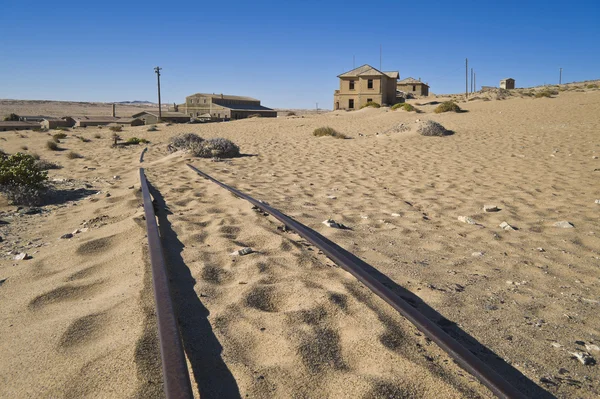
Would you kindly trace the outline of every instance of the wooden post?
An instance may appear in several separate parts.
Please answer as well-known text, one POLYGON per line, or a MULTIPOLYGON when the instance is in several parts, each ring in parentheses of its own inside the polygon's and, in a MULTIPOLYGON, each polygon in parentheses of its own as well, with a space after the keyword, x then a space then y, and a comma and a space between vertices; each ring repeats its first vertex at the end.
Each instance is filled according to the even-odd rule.
POLYGON ((157 75, 158 91, 158 99, 159 113, 158 122, 161 122, 162 118, 162 110, 161 101, 160 82, 160 70, 163 69, 157 66, 154 69, 157 75))
POLYGON ((468 98, 468 57, 466 60, 465 78, 465 97, 468 98))

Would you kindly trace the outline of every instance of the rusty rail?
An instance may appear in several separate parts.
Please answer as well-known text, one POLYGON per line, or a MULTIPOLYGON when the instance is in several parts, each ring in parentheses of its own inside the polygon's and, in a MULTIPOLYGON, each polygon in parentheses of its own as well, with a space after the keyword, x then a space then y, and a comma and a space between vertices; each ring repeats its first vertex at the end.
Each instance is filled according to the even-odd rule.
POLYGON ((140 179, 146 222, 153 283, 157 317, 157 322, 163 373, 164 391, 167 399, 189 399, 193 398, 190 379, 187 365, 170 291, 164 255, 160 239, 159 232, 153 205, 144 171, 144 169, 140 167, 140 179))
POLYGON ((465 370, 471 374, 492 391, 498 398, 528 398, 492 369, 420 312, 365 270, 373 267, 320 234, 270 206, 247 195, 215 179, 191 165, 186 164, 195 172, 273 216, 296 233, 317 247, 328 257, 352 275, 395 309, 446 352, 465 370))

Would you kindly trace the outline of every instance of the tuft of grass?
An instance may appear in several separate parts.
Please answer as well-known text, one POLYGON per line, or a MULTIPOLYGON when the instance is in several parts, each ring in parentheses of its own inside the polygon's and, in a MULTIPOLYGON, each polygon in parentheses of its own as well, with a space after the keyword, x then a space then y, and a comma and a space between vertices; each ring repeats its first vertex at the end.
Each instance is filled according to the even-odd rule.
POLYGON ((392 108, 390 109, 395 110, 402 109, 406 111, 411 112, 416 111, 416 108, 410 104, 406 103, 399 103, 392 106, 392 108))
POLYGON ((22 150, 27 151, 28 150, 28 146, 24 145, 20 147, 22 150))
POLYGON ((596 84, 589 84, 585 87, 588 89, 594 89, 598 88, 598 85, 596 84))
POLYGON ((190 146, 191 153, 197 157, 208 158, 231 158, 240 156, 240 151, 238 146, 229 140, 222 138, 215 138, 193 143, 190 146))
POLYGON ((142 143, 149 143, 149 141, 145 139, 141 139, 134 137, 130 138, 124 143, 127 145, 136 145, 142 143))
POLYGON ((370 101, 361 106, 361 109, 368 107, 376 108, 380 108, 381 106, 380 104, 372 101, 370 101))
POLYGON ((122 132, 122 126, 112 126, 108 129, 111 130, 113 132, 122 132))
POLYGON ((67 158, 70 159, 78 159, 83 158, 83 156, 79 154, 72 151, 71 151, 67 154, 67 158))
POLYGON ((39 155, 35 154, 33 155, 38 157, 36 159, 34 158, 36 162, 35 163, 37 167, 41 170, 60 169, 62 168, 62 166, 53 162, 46 160, 41 159, 40 160, 39 155))
POLYGON ((96 133, 94 136, 94 138, 99 139, 103 138, 102 137, 99 133, 96 133))
POLYGON ((91 140, 86 138, 82 136, 76 136, 79 140, 85 143, 90 142, 91 140))
POLYGON ((349 138, 345 135, 336 131, 336 130, 330 127, 322 127, 318 128, 313 131, 313 135, 318 137, 329 136, 334 137, 340 139, 345 139, 349 138))
POLYGON ((434 110, 435 113, 454 112, 461 112, 462 110, 455 102, 451 101, 447 101, 438 105, 434 110))
POLYGON ((291 111, 287 113, 287 116, 296 116, 297 114, 295 112, 291 111))
POLYGON ((548 98, 552 98, 552 96, 558 94, 558 91, 546 89, 535 93, 535 98, 541 98, 545 97, 548 98))
POLYGON ((64 139, 68 136, 64 133, 57 133, 53 135, 54 138, 59 139, 64 139))
POLYGON ((54 151, 58 151, 62 149, 59 147, 57 142, 53 140, 49 140, 51 141, 47 141, 46 146, 49 150, 54 151))

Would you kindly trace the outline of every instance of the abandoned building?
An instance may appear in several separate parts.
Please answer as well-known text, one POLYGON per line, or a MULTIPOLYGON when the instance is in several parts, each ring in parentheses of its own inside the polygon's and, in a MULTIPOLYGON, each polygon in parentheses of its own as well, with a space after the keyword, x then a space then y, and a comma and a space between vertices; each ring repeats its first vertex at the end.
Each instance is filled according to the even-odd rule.
POLYGON ((69 117, 55 118, 57 117, 48 117, 43 119, 40 123, 42 128, 47 129, 55 129, 59 127, 72 127, 75 125, 75 121, 73 118, 69 117))
POLYGON ((139 126, 145 124, 141 119, 133 118, 121 118, 109 116, 81 116, 74 118, 75 122, 75 127, 100 126, 104 126, 112 124, 123 126, 139 126))
POLYGON ((500 81, 500 88, 505 89, 515 89, 515 79, 511 78, 507 78, 500 81))
POLYGON ((368 102, 373 102, 383 105, 393 105, 399 101, 396 96, 396 83, 399 76, 399 72, 382 72, 367 64, 364 65, 339 75, 340 84, 339 89, 334 91, 334 110, 348 110, 359 109, 368 102))
MULTIPOLYGON (((161 121, 171 123, 185 123, 190 121, 190 116, 179 112, 161 111, 161 121)), ((144 111, 139 113, 132 115, 133 118, 137 118, 142 120, 146 125, 150 125, 159 123, 159 111, 144 111)))
POLYGON ((420 96, 429 96, 429 87, 426 83, 422 82, 420 78, 418 80, 410 77, 404 79, 397 82, 397 90, 405 93, 420 96))
POLYGON ((41 127, 40 123, 33 122, 19 121, 0 121, 0 131, 6 131, 27 130, 38 129, 41 127))
POLYGON ((185 104, 178 105, 176 108, 193 118, 202 119, 206 119, 209 115, 212 120, 232 120, 248 118, 249 116, 258 115, 262 117, 276 117, 278 112, 270 108, 265 107, 260 104, 260 100, 249 97, 219 94, 212 94, 198 93, 187 97, 185 104))

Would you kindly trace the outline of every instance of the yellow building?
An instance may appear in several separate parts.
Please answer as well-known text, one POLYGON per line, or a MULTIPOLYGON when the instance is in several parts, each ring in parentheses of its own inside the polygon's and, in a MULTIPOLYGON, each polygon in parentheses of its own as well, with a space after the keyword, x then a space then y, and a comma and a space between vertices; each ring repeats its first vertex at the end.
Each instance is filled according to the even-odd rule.
POLYGON ((357 109, 369 102, 375 102, 381 105, 392 105, 397 102, 396 95, 396 83, 399 76, 399 72, 382 72, 367 64, 359 67, 338 76, 340 80, 340 85, 339 90, 335 90, 334 95, 334 110, 342 109, 347 110, 357 109))

